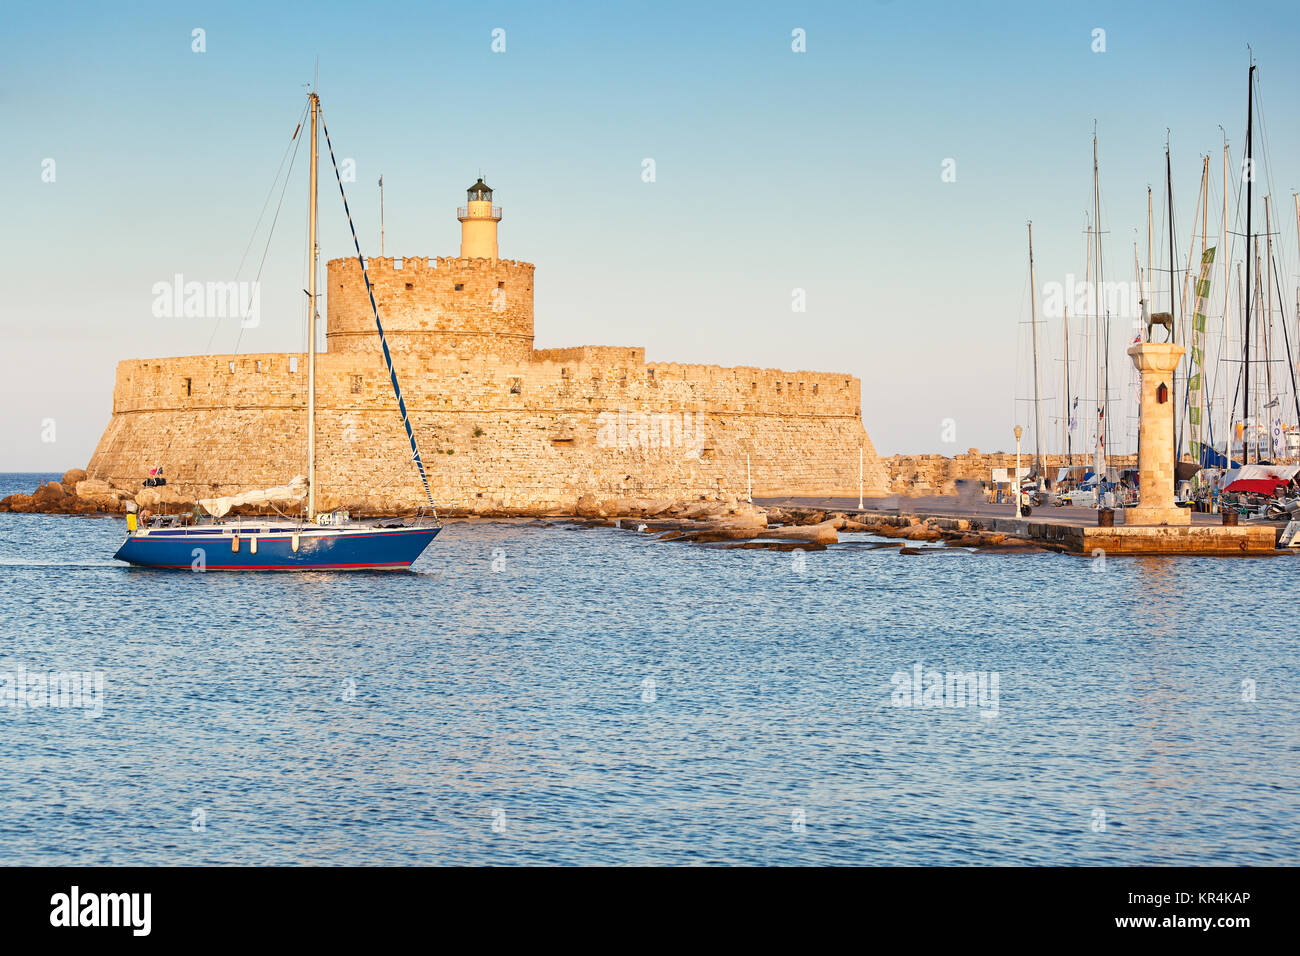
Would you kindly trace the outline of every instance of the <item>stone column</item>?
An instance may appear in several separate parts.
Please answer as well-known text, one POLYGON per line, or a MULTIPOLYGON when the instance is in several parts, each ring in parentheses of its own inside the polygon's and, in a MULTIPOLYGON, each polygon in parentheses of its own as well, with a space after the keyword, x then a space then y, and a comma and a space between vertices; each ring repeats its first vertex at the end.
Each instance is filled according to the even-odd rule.
POLYGON ((1129 525, 1190 525, 1190 509, 1176 507, 1174 501, 1174 411, 1177 405, 1173 385, 1173 372, 1185 350, 1176 344, 1147 342, 1130 347, 1127 351, 1141 375, 1140 423, 1138 457, 1140 505, 1126 511, 1125 523, 1129 525))

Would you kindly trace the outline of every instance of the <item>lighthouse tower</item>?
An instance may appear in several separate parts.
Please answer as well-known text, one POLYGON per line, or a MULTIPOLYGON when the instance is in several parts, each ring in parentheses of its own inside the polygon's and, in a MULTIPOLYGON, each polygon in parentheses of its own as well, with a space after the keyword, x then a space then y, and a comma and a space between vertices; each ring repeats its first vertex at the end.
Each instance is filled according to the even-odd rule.
POLYGON ((480 177, 467 191, 467 206, 458 208, 458 219, 462 225, 461 258, 481 258, 494 260, 498 258, 497 224, 501 218, 501 208, 492 205, 492 191, 480 177))

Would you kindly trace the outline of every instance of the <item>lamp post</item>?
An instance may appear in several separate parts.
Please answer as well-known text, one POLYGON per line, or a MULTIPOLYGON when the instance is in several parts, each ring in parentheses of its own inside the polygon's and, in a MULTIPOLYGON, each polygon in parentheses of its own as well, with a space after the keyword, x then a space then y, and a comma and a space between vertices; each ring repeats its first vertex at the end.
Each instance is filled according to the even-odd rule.
POLYGON ((1016 517, 1018 519, 1022 518, 1021 509, 1020 478, 1019 474, 1021 459, 1021 447, 1022 427, 1017 424, 1014 429, 1017 450, 1016 455, 1016 465, 1013 480, 1013 494, 1015 499, 1016 517))
POLYGON ((863 446, 860 445, 859 452, 859 496, 858 509, 861 510, 864 508, 863 492, 863 446))

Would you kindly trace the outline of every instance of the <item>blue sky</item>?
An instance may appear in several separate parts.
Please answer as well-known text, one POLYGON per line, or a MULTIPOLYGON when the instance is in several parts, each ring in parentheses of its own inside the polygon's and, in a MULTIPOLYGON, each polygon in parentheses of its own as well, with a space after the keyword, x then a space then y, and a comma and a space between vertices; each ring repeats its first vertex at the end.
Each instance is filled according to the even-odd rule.
MULTIPOLYGON (((0 469, 55 469, 84 465, 109 417, 114 364, 124 358, 232 350, 239 324, 152 316, 153 284, 174 276, 228 282, 234 275, 319 61, 321 97, 337 152, 357 163, 350 201, 368 253, 378 251, 377 175, 385 175, 388 253, 455 255, 460 234, 454 211, 481 168, 503 208, 501 255, 535 262, 537 345, 645 345, 649 359, 851 372, 863 380, 863 419, 881 453, 1010 448, 1010 430, 1027 394, 1025 220, 1033 219, 1039 285, 1083 272, 1083 217, 1091 202, 1091 131, 1098 122, 1108 275, 1132 279, 1132 239, 1145 232, 1146 185, 1162 188, 1166 127, 1171 130, 1178 226, 1189 232, 1203 155, 1209 153, 1217 197, 1223 125, 1238 156, 1245 122, 1247 42, 1259 63, 1264 118, 1288 298, 1294 298, 1296 233, 1291 194, 1300 183, 1300 137, 1295 128, 1299 11, 1291 4, 1255 4, 1247 18, 1220 4, 798 4, 372 4, 32 4, 8 10, 0 47, 2 312, 0 469), (791 313, 793 289, 806 289, 807 312, 791 313), (793 29, 806 30, 806 53, 791 51, 793 29), (506 30, 506 52, 491 52, 493 29, 506 30), (206 53, 192 52, 192 29, 205 30, 206 53), (1091 51, 1093 29, 1106 30, 1106 52, 1091 51), (641 181, 645 157, 656 161, 656 182, 641 181), (956 160, 956 182, 940 180, 946 158, 956 160), (940 440, 946 418, 956 422, 956 443, 940 440), (53 158, 56 181, 42 182, 42 161, 53 158)), ((241 351, 300 349, 305 156, 300 156, 263 276, 262 326, 244 332, 241 351)), ((322 190, 322 248, 327 259, 350 253, 346 222, 331 191, 322 190)), ((1044 350, 1060 351, 1060 330, 1049 331, 1044 350)))

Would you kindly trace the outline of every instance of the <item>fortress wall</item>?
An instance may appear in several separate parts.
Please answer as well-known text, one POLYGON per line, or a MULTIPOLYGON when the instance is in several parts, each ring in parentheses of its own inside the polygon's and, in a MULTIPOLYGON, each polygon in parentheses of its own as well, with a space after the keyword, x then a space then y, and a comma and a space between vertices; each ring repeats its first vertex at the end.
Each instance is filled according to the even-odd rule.
POLYGON ((686 392, 690 400, 699 398, 718 406, 744 412, 786 415, 823 415, 860 416, 860 382, 850 375, 804 371, 788 371, 747 367, 725 368, 717 366, 652 363, 647 370, 647 386, 669 394, 686 392))
MULTIPOLYGON (((377 306, 392 352, 418 350, 468 358, 491 354, 514 361, 527 361, 532 355, 534 329, 533 296, 534 265, 510 260, 411 257, 369 257, 366 263, 377 306)), ((325 288, 327 307, 327 338, 329 351, 378 351, 380 347, 361 268, 356 258, 329 260, 325 288)))
POLYGON ((305 354, 268 353, 243 355, 205 356, 122 361, 118 365, 113 397, 113 413, 163 409, 243 408, 302 408, 307 386, 307 360, 305 354))
MULTIPOLYGON (((749 454, 755 495, 857 491, 858 447, 865 448, 868 491, 884 491, 887 479, 859 418, 859 381, 845 375, 673 364, 636 365, 643 349, 584 349, 539 351, 542 361, 519 363, 486 356, 463 362, 451 357, 407 352, 394 355, 402 386, 439 507, 570 510, 579 495, 673 497, 745 488, 745 456, 749 454)), ((298 356, 298 372, 289 372, 289 355, 195 357, 121 362, 118 368, 113 420, 88 468, 92 476, 137 486, 152 465, 163 464, 171 484, 202 494, 225 493, 282 482, 305 468, 306 356, 298 356)), ((318 356, 318 477, 324 507, 332 501, 374 507, 415 507, 423 500, 382 359, 377 352, 346 351, 318 356)))
POLYGON ((531 362, 560 363, 599 363, 614 367, 630 368, 644 366, 645 362, 645 349, 640 347, 595 346, 570 347, 534 350, 531 357, 531 362))

